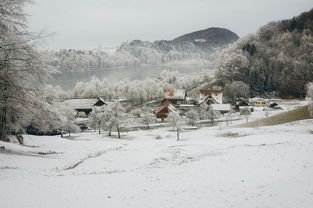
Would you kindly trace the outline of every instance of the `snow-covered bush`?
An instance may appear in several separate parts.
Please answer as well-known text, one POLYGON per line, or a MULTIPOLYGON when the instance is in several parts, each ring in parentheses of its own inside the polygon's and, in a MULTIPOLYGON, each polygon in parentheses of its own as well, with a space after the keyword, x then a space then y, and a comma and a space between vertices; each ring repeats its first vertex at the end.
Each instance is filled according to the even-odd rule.
POLYGON ((192 126, 194 126, 199 119, 199 115, 197 111, 195 109, 191 109, 193 110, 188 111, 185 115, 187 119, 188 124, 192 126))

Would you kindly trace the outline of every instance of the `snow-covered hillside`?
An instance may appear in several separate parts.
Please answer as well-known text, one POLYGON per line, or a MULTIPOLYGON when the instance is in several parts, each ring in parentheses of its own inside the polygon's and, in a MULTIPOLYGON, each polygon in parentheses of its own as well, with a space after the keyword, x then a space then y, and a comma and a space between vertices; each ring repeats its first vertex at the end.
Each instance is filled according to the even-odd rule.
POLYGON ((0 149, 0 167, 1 207, 76 207, 128 207, 162 208, 173 207, 187 208, 194 207, 200 208, 209 207, 295 207, 308 208, 313 206, 313 133, 312 128, 313 120, 306 120, 278 126, 249 129, 212 127, 203 128, 198 130, 182 132, 180 141, 176 141, 175 133, 166 128, 147 131, 139 131, 123 133, 121 140, 92 132, 78 134, 70 138, 62 139, 58 136, 43 137, 31 136, 25 136, 25 146, 1 142, 0 147, 4 146, 6 150, 0 149))

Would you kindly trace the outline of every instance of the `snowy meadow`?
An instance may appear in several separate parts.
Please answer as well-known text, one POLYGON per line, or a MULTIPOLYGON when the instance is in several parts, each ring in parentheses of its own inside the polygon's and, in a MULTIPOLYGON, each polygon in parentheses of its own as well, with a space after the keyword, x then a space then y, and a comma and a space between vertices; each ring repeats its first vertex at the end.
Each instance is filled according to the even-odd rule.
POLYGON ((152 130, 124 132, 121 139, 93 132, 80 133, 68 138, 60 138, 60 136, 24 136, 24 146, 16 144, 0 142, 0 146, 6 147, 1 150, 0 169, 0 187, 7 187, 0 197, 3 207, 187 207, 299 207, 310 208, 313 202, 313 143, 312 120, 304 120, 282 125, 253 128, 238 128, 223 126, 207 127, 196 130, 182 132, 180 141, 176 141, 176 134, 169 128, 164 128, 152 130))

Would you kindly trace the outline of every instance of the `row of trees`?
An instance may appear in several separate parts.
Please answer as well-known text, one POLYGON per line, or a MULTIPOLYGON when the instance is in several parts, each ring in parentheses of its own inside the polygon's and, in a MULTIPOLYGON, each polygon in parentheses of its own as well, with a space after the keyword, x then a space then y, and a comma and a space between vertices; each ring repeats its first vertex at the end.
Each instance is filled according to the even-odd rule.
POLYGON ((241 81, 249 86, 249 92, 250 96, 254 96, 263 95, 269 93, 278 92, 283 96, 288 96, 305 97, 306 91, 306 84, 313 79, 313 27, 312 23, 313 17, 313 10, 302 14, 298 17, 288 20, 271 23, 263 27, 255 34, 242 38, 230 47, 223 51, 220 57, 216 77, 225 83, 229 83, 235 81, 241 81))
POLYGON ((194 88, 205 82, 209 82, 211 80, 210 76, 208 72, 202 72, 185 75, 179 73, 175 71, 162 71, 158 77, 154 78, 150 78, 143 80, 134 80, 136 81, 123 80, 118 83, 114 85, 110 85, 108 80, 105 79, 101 80, 96 77, 92 77, 92 79, 88 82, 78 82, 74 88, 70 91, 66 92, 59 87, 47 86, 46 90, 53 92, 58 97, 61 99, 72 98, 90 98, 101 97, 107 100, 122 98, 128 99, 130 103, 141 103, 152 100, 160 98, 163 94, 164 90, 171 89, 182 89, 189 90, 194 88))
POLYGON ((102 129, 108 131, 110 136, 113 129, 117 129, 116 130, 118 134, 118 138, 121 138, 120 133, 122 129, 126 129, 132 123, 132 117, 125 113, 125 111, 120 102, 116 101, 116 102, 108 104, 109 105, 98 107, 94 107, 92 112, 91 115, 90 122, 90 126, 95 129, 98 129, 100 135, 102 129))

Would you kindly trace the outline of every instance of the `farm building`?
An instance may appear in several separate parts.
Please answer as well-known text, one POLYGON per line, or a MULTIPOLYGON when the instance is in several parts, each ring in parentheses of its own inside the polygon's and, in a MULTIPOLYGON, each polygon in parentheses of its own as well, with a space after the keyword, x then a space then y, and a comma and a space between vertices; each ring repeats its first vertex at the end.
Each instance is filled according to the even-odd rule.
POLYGON ((238 111, 239 110, 243 108, 251 106, 250 105, 250 104, 249 100, 248 100, 244 98, 237 98, 236 102, 235 103, 235 107, 238 111))
POLYGON ((100 106, 107 105, 107 103, 101 98, 98 98, 94 99, 69 99, 64 101, 64 104, 75 110, 77 113, 77 117, 87 117, 90 113, 91 112, 93 107, 96 106, 100 106))
POLYGON ((168 103, 168 102, 172 104, 177 105, 183 104, 186 100, 186 92, 184 90, 180 89, 178 90, 168 90, 164 92, 163 100, 162 103, 168 103))
POLYGON ((269 105, 267 100, 262 98, 255 98, 251 99, 252 106, 255 107, 267 107, 269 105))
POLYGON ((168 103, 165 103, 158 109, 154 112, 157 118, 161 118, 162 119, 167 118, 169 113, 171 112, 176 114, 179 115, 180 113, 178 109, 173 106, 170 102, 166 102, 168 103))
POLYGON ((213 111, 217 111, 223 114, 226 113, 230 112, 231 111, 231 107, 230 104, 212 104, 211 106, 213 110, 213 111))
POLYGON ((217 83, 215 82, 213 82, 209 84, 201 89, 200 90, 199 104, 204 102, 209 105, 212 104, 222 104, 223 92, 223 87, 217 83))

